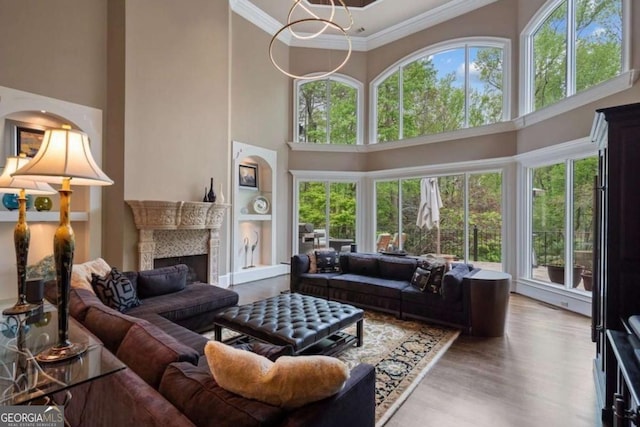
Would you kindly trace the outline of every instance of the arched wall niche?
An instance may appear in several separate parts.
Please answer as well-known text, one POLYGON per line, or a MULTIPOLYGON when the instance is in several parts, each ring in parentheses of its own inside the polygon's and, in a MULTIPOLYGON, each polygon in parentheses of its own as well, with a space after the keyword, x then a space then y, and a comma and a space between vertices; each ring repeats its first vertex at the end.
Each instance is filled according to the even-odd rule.
MULTIPOLYGON (((0 167, 4 167, 6 156, 16 155, 14 126, 18 125, 41 129, 57 127, 65 123, 86 133, 90 141, 92 154, 98 165, 102 164, 102 111, 94 108, 1 86, 0 87, 0 153, 0 167)), ((101 225, 102 221, 101 204, 101 187, 72 187, 73 193, 71 205, 72 213, 71 220, 76 239, 76 246, 74 262, 79 263, 101 256, 101 225)), ((31 232, 28 265, 34 264, 44 257, 53 253, 53 235, 59 221, 58 206, 58 195, 52 195, 53 207, 51 212, 27 211, 27 219, 31 232)), ((0 260, 0 298, 14 298, 17 294, 15 259, 15 253, 13 241, 13 231, 17 218, 17 212, 10 212, 0 205, 0 249, 7 255, 0 260)))

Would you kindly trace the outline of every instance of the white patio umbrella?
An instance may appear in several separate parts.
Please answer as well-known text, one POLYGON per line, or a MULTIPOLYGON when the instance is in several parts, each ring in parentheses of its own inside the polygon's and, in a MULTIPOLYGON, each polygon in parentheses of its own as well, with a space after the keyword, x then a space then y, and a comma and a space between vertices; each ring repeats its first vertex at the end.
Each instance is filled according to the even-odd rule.
POLYGON ((436 247, 437 253, 440 253, 440 231, 439 227, 440 219, 440 210, 442 207, 442 203, 437 178, 431 177, 427 178, 422 178, 420 185, 420 204, 417 217, 416 225, 421 228, 426 226, 429 230, 436 226, 437 229, 437 238, 436 247))

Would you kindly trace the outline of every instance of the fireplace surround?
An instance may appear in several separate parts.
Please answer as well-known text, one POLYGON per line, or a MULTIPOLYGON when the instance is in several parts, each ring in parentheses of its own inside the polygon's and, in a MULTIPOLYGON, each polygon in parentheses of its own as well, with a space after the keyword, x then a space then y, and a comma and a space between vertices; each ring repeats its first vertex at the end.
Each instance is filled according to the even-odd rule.
POLYGON ((195 255, 207 255, 207 283, 218 284, 218 263, 220 243, 220 228, 224 219, 225 211, 231 205, 216 203, 181 201, 126 200, 127 204, 131 207, 134 217, 135 225, 139 232, 138 247, 138 270, 148 270, 154 268, 154 261, 158 259, 187 257, 195 255))

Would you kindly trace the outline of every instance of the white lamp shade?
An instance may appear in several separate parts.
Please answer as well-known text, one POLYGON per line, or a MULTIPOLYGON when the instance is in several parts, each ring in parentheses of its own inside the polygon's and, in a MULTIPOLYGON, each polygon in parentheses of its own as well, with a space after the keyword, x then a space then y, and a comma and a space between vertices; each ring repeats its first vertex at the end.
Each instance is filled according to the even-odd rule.
POLYGON ((26 194, 40 195, 56 193, 56 190, 46 183, 22 177, 12 177, 11 175, 19 169, 29 163, 31 159, 27 157, 12 156, 7 158, 3 172, 0 176, 0 192, 9 193, 20 193, 21 190, 25 190, 26 194))
POLYGON ((14 173, 13 176, 32 179, 57 184, 62 183, 66 178, 70 178, 73 185, 110 185, 114 182, 101 170, 92 157, 88 136, 81 131, 69 129, 50 129, 45 132, 41 146, 32 161, 14 173))

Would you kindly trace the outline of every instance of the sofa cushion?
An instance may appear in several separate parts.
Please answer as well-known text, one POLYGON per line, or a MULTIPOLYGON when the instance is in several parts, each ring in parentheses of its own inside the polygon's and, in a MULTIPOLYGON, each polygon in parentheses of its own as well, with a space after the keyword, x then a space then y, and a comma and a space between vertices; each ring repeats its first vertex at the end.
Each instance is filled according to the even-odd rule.
POLYGON ((348 259, 348 273, 356 275, 361 275, 373 277, 379 276, 379 272, 378 263, 379 255, 373 254, 349 253, 346 258, 348 259))
POLYGON ((92 278, 92 273, 97 275, 104 276, 110 272, 111 268, 105 260, 101 258, 99 258, 80 264, 76 264, 72 266, 72 270, 70 283, 72 288, 78 288, 85 289, 93 293, 94 290, 91 284, 92 278))
POLYGON ((308 257, 309 266, 308 269, 308 273, 312 274, 317 273, 317 260, 316 256, 315 251, 309 251, 307 255, 308 257))
POLYGON ((129 309, 140 305, 136 290, 129 279, 114 267, 105 277, 91 272, 92 278, 91 284, 96 294, 105 305, 121 312, 125 312, 129 309))
POLYGON ((410 285, 408 281, 400 281, 375 277, 363 276, 352 274, 342 274, 330 279, 330 287, 355 292, 368 294, 400 300, 400 292, 405 288, 410 285))
POLYGON ((411 280, 417 264, 416 258, 385 256, 380 256, 378 260, 378 266, 380 277, 390 279, 411 281, 411 280))
POLYGON ((453 268, 444 275, 442 283, 442 295, 444 300, 451 301, 456 301, 461 298, 462 294, 463 278, 470 272, 469 267, 465 264, 456 264, 453 268))
POLYGON ((113 353, 116 353, 122 341, 131 327, 135 324, 142 321, 141 320, 121 313, 102 304, 92 306, 88 308, 83 324, 88 329, 102 341, 107 349, 113 353))
POLYGON ((171 336, 181 343, 184 344, 193 349, 200 355, 204 355, 204 347, 209 340, 209 339, 202 335, 179 325, 158 314, 152 313, 147 313, 139 316, 139 318, 147 321, 160 329, 165 333, 171 336))
POLYGON ((187 281, 188 267, 182 264, 159 268, 151 270, 139 271, 137 281, 138 293, 141 298, 147 298, 162 295, 179 291, 185 288, 187 281))
POLYGON ((196 365, 199 355, 195 350, 179 342, 158 328, 143 319, 130 327, 119 347, 116 356, 131 369, 135 371, 143 380, 156 389, 159 387, 162 376, 167 366, 174 362, 185 361, 196 365))
POLYGON ((141 305, 128 311, 129 315, 136 316, 152 313, 158 314, 180 325, 197 332, 202 332, 213 328, 213 319, 216 312, 224 308, 238 304, 238 294, 234 291, 203 283, 191 283, 183 289, 168 296, 157 296, 144 299, 141 305))
POLYGON ((223 389, 216 382, 212 376, 208 366, 194 366, 186 362, 170 364, 163 375, 159 390, 161 394, 192 421, 196 426, 208 427, 268 426, 281 425, 288 412, 284 409, 254 400, 246 399, 236 394, 223 389))
POLYGON ((316 273, 327 273, 338 272, 340 271, 339 254, 335 250, 331 248, 332 249, 318 250, 315 251, 316 265, 316 273))
POLYGON ((325 356, 283 356, 272 362, 267 358, 247 351, 236 349, 220 342, 210 341, 205 347, 205 353, 210 370, 217 383, 225 389, 247 398, 253 399, 284 408, 294 408, 326 398, 340 391, 349 377, 349 369, 345 363, 336 358, 325 356))

